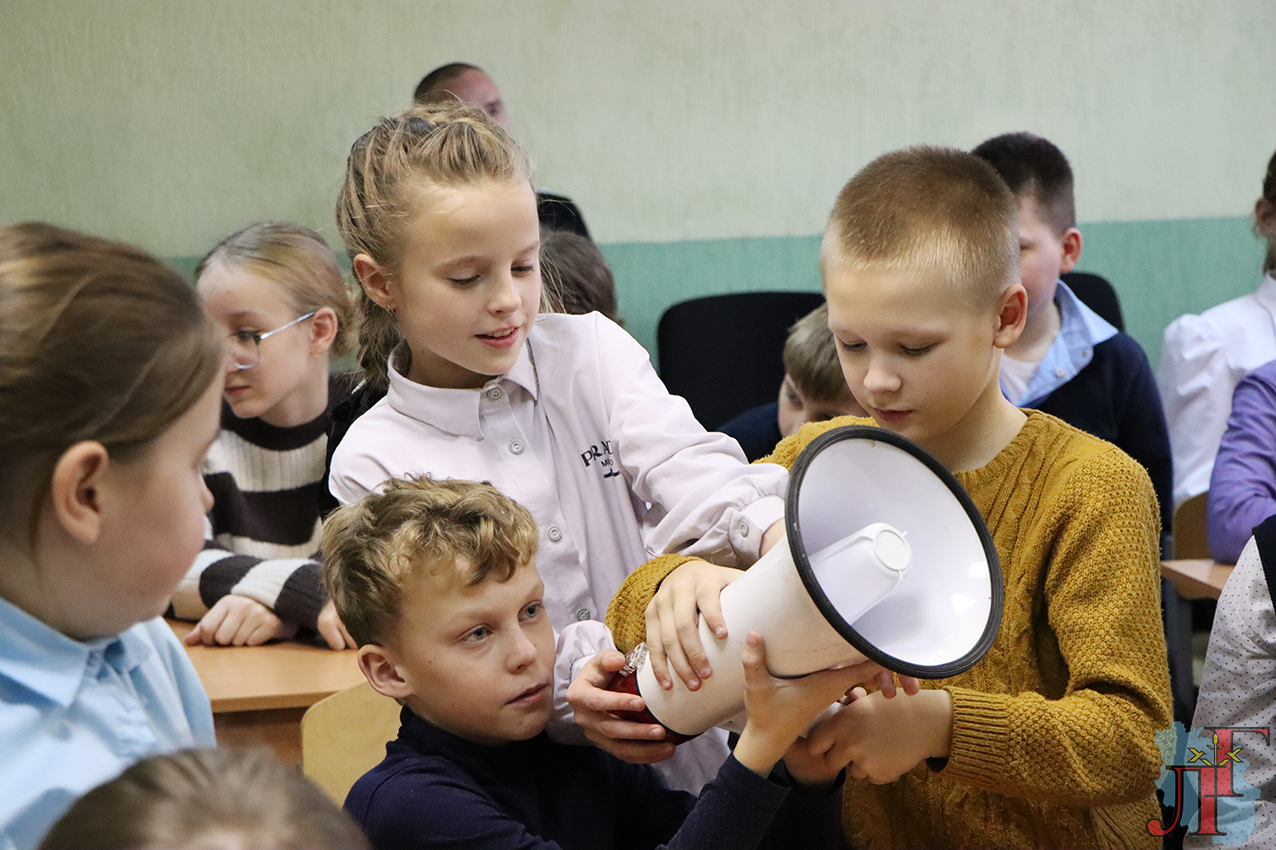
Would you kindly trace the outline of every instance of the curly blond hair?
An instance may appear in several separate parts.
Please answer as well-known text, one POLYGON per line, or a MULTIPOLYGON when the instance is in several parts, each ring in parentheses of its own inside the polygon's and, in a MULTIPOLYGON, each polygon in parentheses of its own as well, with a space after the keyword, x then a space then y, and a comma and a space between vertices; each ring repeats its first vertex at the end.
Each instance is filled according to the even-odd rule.
POLYGON ((437 480, 422 476, 405 479, 388 479, 384 492, 369 494, 358 502, 336 509, 324 522, 321 546, 325 585, 342 622, 358 644, 381 644, 400 615, 406 581, 422 569, 437 574, 445 570, 459 570, 472 585, 493 577, 504 582, 535 556, 539 543, 536 523, 528 511, 491 484, 457 480, 437 480))

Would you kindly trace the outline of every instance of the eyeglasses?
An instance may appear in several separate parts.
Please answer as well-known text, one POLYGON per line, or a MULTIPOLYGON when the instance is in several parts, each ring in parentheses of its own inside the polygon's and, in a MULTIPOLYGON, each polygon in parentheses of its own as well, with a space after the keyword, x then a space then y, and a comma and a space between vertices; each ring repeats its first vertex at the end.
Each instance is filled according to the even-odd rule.
POLYGON ((273 330, 264 333, 246 330, 237 331, 227 336, 227 354, 237 370, 244 370, 256 366, 260 359, 260 346, 261 342, 315 315, 317 311, 311 311, 273 330))

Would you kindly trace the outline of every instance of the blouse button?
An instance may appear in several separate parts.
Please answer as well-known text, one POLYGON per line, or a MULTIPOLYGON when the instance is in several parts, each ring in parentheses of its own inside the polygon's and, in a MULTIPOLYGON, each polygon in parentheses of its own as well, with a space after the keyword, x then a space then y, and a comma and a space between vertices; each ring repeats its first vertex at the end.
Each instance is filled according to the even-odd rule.
POLYGON ((557 542, 561 540, 562 536, 561 530, 556 526, 551 526, 548 530, 547 535, 548 539, 553 542, 557 542))
POLYGON ((750 523, 746 520, 739 523, 738 530, 739 534, 743 537, 747 537, 750 531, 750 523))
POLYGON ((503 396, 503 392, 501 388, 494 385, 485 392, 489 400, 494 401, 499 401, 503 396))
POLYGON ((577 611, 575 616, 576 616, 577 621, 583 621, 591 619, 591 613, 589 609, 583 608, 577 611))
POLYGON ((1061 368, 1056 368, 1055 373, 1056 377, 1062 378, 1066 375, 1065 370, 1061 368))
POLYGON ((525 449, 524 443, 520 440, 514 440, 509 444, 509 448, 512 453, 516 455, 521 455, 525 449))

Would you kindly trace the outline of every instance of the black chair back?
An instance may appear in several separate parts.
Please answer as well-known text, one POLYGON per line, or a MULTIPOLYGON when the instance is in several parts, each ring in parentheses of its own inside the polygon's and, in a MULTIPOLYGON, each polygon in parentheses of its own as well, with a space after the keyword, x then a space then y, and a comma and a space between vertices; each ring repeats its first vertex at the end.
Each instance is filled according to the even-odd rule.
POLYGON ((1109 281, 1097 274, 1073 271, 1062 274, 1061 278, 1080 300, 1120 331, 1125 331, 1125 325, 1117 293, 1109 281))
POLYGON ((734 293, 702 297, 674 304, 663 313, 657 326, 657 346, 660 374, 670 392, 685 397, 700 423, 713 430, 747 409, 775 400, 784 374, 782 351, 790 325, 824 302, 820 292, 767 291, 734 293))

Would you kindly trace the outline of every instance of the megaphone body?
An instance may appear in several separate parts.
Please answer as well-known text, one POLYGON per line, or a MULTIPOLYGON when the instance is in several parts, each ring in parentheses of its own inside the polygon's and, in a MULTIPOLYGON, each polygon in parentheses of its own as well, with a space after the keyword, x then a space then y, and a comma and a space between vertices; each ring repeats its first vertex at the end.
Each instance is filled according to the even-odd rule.
POLYGON ((691 692, 675 674, 671 691, 660 688, 640 647, 613 688, 642 695, 647 711, 627 716, 665 726, 670 739, 678 743, 717 725, 738 730, 744 726, 744 676, 741 658, 747 633, 754 630, 764 637, 768 670, 777 677, 793 678, 870 659, 893 671, 922 678, 945 678, 972 667, 990 647, 1000 622, 1002 589, 997 556, 985 524, 965 492, 937 460, 904 438, 877 428, 850 426, 828 431, 810 444, 793 467, 786 502, 786 545, 779 544, 721 592, 720 603, 729 637, 718 640, 701 619, 698 632, 714 674, 691 692))

